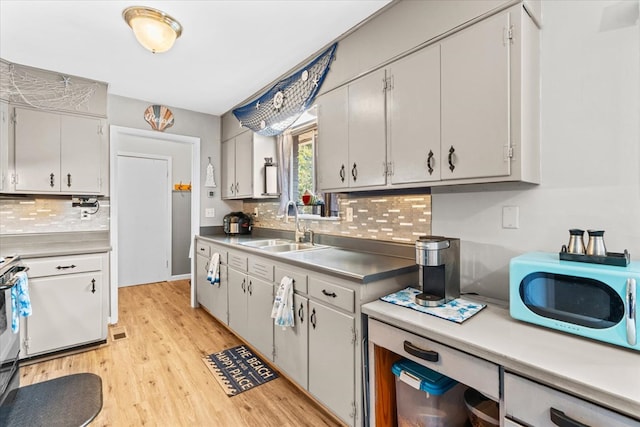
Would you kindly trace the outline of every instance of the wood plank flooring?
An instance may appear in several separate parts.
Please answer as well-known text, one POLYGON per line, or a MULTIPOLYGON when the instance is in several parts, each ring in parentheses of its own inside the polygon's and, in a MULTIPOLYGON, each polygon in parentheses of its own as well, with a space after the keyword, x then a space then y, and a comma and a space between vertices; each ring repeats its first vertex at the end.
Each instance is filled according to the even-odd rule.
POLYGON ((194 309, 189 306, 190 283, 185 280, 119 288, 119 323, 110 329, 107 345, 81 353, 35 363, 20 368, 22 386, 74 373, 89 372, 101 375, 103 383, 103 409, 90 426, 336 426, 341 425, 290 382, 282 377, 233 397, 227 396, 202 361, 203 356, 240 344, 241 341, 200 308, 194 309), (124 332, 127 337, 113 340, 113 336, 124 332))

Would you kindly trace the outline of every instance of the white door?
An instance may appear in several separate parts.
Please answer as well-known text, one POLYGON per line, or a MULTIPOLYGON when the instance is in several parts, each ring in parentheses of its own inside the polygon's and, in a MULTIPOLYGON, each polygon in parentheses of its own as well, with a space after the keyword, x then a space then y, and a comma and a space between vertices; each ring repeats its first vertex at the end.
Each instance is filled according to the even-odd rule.
POLYGON ((118 155, 117 168, 118 221, 118 287, 164 281, 168 280, 170 276, 169 266, 171 238, 169 186, 169 159, 118 155))

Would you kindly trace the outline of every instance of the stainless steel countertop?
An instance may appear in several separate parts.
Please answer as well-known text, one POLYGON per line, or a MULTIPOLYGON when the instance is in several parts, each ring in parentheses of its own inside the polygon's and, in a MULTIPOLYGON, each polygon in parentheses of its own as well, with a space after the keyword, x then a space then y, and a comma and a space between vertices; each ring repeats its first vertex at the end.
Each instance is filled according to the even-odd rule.
MULTIPOLYGON (((360 282, 364 284, 407 273, 417 272, 418 268, 414 260, 400 257, 370 253, 348 249, 330 247, 292 252, 273 253, 240 244, 252 240, 262 240, 266 237, 237 236, 233 237, 216 235, 210 236, 199 236, 214 243, 221 243, 233 249, 240 250, 312 270, 346 279, 360 282)), ((418 278, 416 273, 416 282, 418 278)))
POLYGON ((0 236, 0 256, 19 255, 24 259, 43 257, 72 255, 109 252, 111 248, 109 241, 109 232, 82 232, 44 233, 35 233, 16 235, 4 235, 0 236))

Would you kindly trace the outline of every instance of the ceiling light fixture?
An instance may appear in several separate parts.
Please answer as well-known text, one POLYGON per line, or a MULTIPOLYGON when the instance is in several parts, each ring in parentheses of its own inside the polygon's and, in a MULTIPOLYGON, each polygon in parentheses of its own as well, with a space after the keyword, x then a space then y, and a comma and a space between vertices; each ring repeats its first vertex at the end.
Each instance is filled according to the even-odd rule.
POLYGON ((139 6, 132 6, 124 10, 122 14, 123 18, 132 29, 138 42, 144 47, 154 53, 160 53, 165 52, 171 48, 176 40, 182 34, 182 27, 180 23, 173 18, 162 11, 147 7, 139 6))

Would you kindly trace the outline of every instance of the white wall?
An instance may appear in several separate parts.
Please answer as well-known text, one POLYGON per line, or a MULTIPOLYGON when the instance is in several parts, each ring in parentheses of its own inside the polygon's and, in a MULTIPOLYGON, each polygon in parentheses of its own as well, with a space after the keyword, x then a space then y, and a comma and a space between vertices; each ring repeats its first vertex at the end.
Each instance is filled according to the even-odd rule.
MULTIPOLYGON (((163 133, 199 137, 201 141, 200 160, 200 167, 201 183, 204 184, 209 156, 215 169, 216 183, 220 183, 221 166, 220 161, 220 117, 177 108, 170 107, 174 115, 175 122, 173 126, 165 130, 163 133)), ((113 95, 108 96, 108 110, 109 124, 126 127, 149 130, 151 129, 144 119, 144 111, 149 105, 162 103, 161 101, 151 102, 113 95)), ((227 213, 241 208, 241 202, 226 202, 221 199, 219 188, 214 189, 214 198, 208 198, 206 194, 207 189, 201 186, 200 203, 200 226, 207 226, 222 225, 222 218, 227 213), (205 212, 206 208, 214 208, 216 213, 215 218, 205 218, 205 212)), ((182 181, 188 183, 189 179, 182 181)))
POLYGON ((541 184, 531 189, 512 191, 461 192, 432 195, 432 234, 461 238, 462 287, 466 291, 475 291, 504 299, 508 299, 508 264, 511 257, 527 251, 557 252, 569 240, 568 228, 604 229, 607 249, 614 252, 630 251, 632 258, 640 259, 640 27, 638 20, 638 0, 616 1, 554 1, 542 1, 543 26, 541 36, 541 184), (502 206, 519 206, 521 228, 514 230, 501 228, 502 206))

